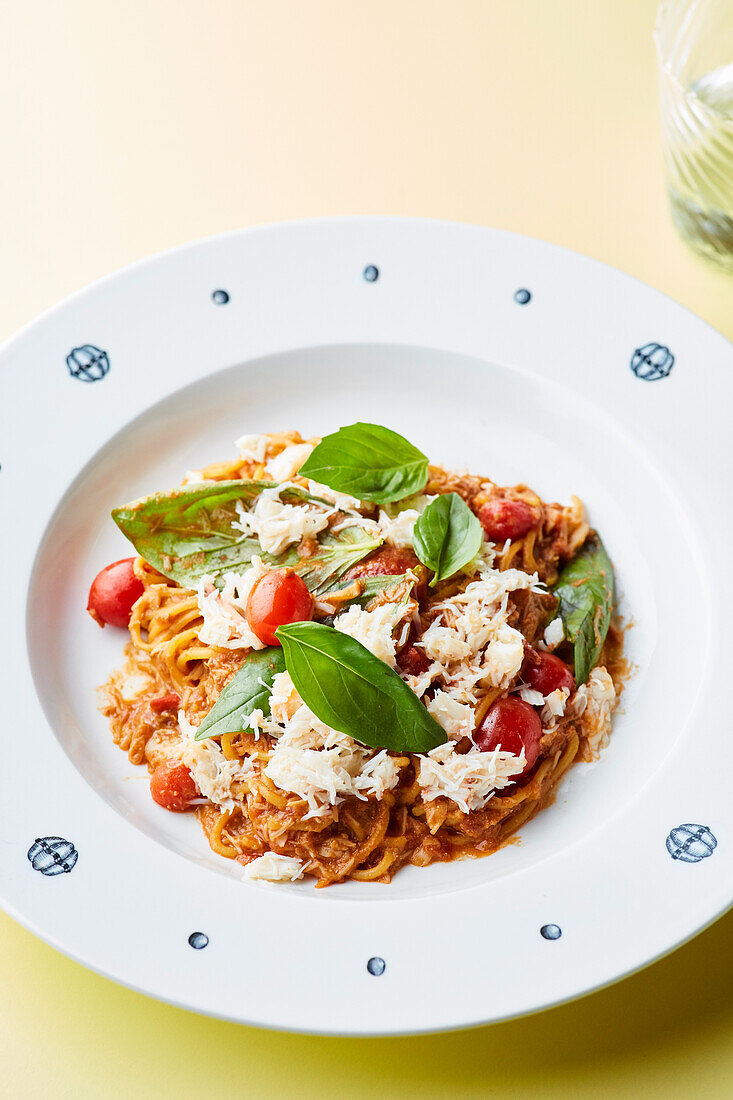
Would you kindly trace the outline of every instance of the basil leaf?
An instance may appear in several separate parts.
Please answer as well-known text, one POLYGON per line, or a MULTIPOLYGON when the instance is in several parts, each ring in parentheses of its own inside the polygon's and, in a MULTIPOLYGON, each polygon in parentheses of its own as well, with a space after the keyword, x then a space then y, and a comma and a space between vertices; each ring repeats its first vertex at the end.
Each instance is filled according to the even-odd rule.
POLYGON ((483 536, 481 523, 459 495, 453 492, 441 495, 430 503, 415 523, 413 538, 413 547, 420 561, 435 572, 430 587, 454 574, 476 556, 482 544, 483 536))
POLYGON ((428 477, 428 462, 427 457, 400 435, 383 426, 360 422, 342 428, 322 439, 299 470, 300 475, 360 499, 381 504, 399 500, 424 488, 428 477))
POLYGON ((397 574, 393 575, 382 575, 362 577, 349 581, 341 588, 334 587, 329 590, 328 596, 329 602, 338 605, 337 614, 354 604, 363 608, 377 596, 390 593, 399 586, 406 582, 407 574, 397 574), (359 589, 358 594, 344 598, 341 594, 346 593, 356 585, 359 589))
POLYGON ((613 610, 615 590, 613 567, 600 538, 593 533, 573 560, 562 571, 552 590, 559 600, 558 612, 563 622, 566 637, 574 644, 574 669, 577 684, 585 683, 599 656, 608 631, 613 610))
POLYGON ((112 510, 112 517, 143 558, 165 575, 185 586, 193 586, 200 575, 233 567, 234 562, 249 561, 259 546, 256 539, 247 538, 231 526, 237 518, 236 501, 253 501, 266 483, 241 481, 208 481, 164 493, 157 493, 126 506, 112 510))
POLYGON ((274 646, 248 654, 243 665, 225 686, 215 703, 198 728, 195 740, 219 736, 226 733, 240 731, 245 728, 245 721, 255 709, 260 709, 266 716, 270 714, 270 699, 272 682, 275 675, 285 670, 284 652, 280 647, 274 646))
POLYGON ((386 748, 393 751, 426 752, 447 741, 445 732, 399 675, 356 640, 341 632, 320 623, 304 622, 281 626, 275 633, 282 644, 287 669, 300 696, 318 718, 333 728, 373 748, 386 748))
POLYGON ((327 594, 340 584, 342 576, 346 571, 380 546, 383 540, 372 536, 356 524, 334 533, 326 532, 320 536, 317 550, 309 558, 298 557, 297 546, 278 558, 262 555, 263 559, 271 563, 293 568, 301 577, 316 598, 327 594))
MULTIPOLYGON (((263 489, 276 487, 275 481, 231 481, 209 481, 163 493, 158 493, 113 511, 112 517, 140 555, 164 575, 186 587, 194 587, 203 574, 220 574, 248 566, 254 555, 259 555, 269 564, 289 565, 298 571, 317 595, 326 590, 350 567, 379 546, 382 541, 369 536, 357 525, 346 528, 334 535, 326 531, 319 540, 319 549, 308 559, 297 557, 297 547, 277 557, 262 553, 258 539, 243 535, 232 526, 238 518, 236 502, 252 503, 263 489)), ((296 485, 282 490, 282 499, 315 502, 321 501, 296 485)))

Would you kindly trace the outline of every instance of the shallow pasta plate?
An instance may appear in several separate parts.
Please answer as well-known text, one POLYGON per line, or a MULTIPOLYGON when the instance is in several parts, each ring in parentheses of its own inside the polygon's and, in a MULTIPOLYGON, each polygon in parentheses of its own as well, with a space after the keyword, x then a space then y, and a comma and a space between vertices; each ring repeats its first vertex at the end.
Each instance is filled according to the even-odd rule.
POLYGON ((723 509, 733 448, 727 422, 733 364, 730 344, 675 303, 617 271, 548 244, 493 230, 418 220, 348 219, 287 224, 216 237, 146 261, 94 285, 40 318, 2 349, 0 488, 4 507, 2 656, 5 730, 0 815, 0 896, 9 913, 59 949, 109 977, 176 1004, 234 1020, 277 1028, 338 1034, 388 1034, 467 1026, 537 1010, 611 982, 667 952, 721 914, 733 900, 731 773, 733 746, 727 727, 724 625, 731 620, 731 587, 720 582, 721 550, 732 538, 730 509, 723 509), (526 480, 547 500, 582 496, 614 559, 633 670, 609 746, 597 763, 572 767, 554 804, 522 829, 520 840, 485 859, 401 870, 390 886, 354 882, 319 892, 309 881, 279 886, 249 883, 211 852, 195 820, 161 811, 148 797, 146 775, 113 746, 93 691, 120 659, 121 632, 99 630, 84 611, 89 581, 103 564, 130 552, 108 516, 113 505, 178 482, 183 472, 232 455, 236 436, 293 427, 310 436, 358 419, 389 423, 442 465, 479 471, 506 485, 526 480))

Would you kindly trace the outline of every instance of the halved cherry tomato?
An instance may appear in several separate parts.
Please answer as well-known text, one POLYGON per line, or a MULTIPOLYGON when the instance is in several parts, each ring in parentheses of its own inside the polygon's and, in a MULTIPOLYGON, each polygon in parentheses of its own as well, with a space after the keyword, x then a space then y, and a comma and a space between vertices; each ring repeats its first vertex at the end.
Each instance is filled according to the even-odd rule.
POLYGON ((267 572, 255 584, 250 593, 246 607, 246 618, 252 630, 264 645, 281 645, 275 634, 278 627, 290 623, 311 620, 313 612, 313 598, 305 582, 290 567, 267 572))
POLYGON ((521 672, 521 676, 525 683, 545 696, 559 688, 567 689, 570 694, 574 693, 576 687, 575 680, 567 664, 552 653, 539 652, 527 646, 524 663, 521 672))
POLYGON ((494 543, 504 543, 507 539, 514 540, 523 537, 538 523, 539 517, 536 509, 524 501, 499 498, 485 503, 478 509, 478 518, 482 525, 487 538, 494 543))
POLYGON ((163 808, 172 812, 182 812, 188 810, 192 800, 202 797, 188 767, 184 764, 175 764, 163 763, 154 770, 150 777, 150 789, 153 800, 163 808))
POLYGON ((499 748, 519 756, 524 749, 526 763, 522 772, 517 774, 516 780, 526 775, 534 765, 539 755, 540 742, 542 735, 542 726, 539 716, 533 707, 514 695, 501 698, 494 703, 487 713, 473 739, 480 750, 486 752, 499 748))
POLYGON ((347 572, 346 579, 350 579, 377 576, 397 576, 403 574, 409 570, 416 572, 419 578, 413 589, 415 595, 419 600, 424 598, 427 593, 427 573, 412 549, 406 547, 402 548, 386 544, 364 560, 358 563, 347 572))
POLYGON ((143 593, 144 585, 135 575, 133 569, 134 558, 128 558, 111 563, 99 572, 92 583, 89 593, 87 610, 99 625, 103 627, 106 623, 123 628, 128 626, 133 605, 143 593))

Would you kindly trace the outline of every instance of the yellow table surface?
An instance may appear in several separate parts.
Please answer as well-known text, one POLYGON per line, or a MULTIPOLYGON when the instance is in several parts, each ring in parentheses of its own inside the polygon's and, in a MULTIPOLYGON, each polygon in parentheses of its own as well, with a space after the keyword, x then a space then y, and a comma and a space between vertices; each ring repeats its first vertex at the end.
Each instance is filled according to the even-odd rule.
MULTIPOLYGON (((732 280, 693 257, 674 235, 665 206, 656 110, 655 61, 651 37, 656 0, 226 0, 39 0, 3 5, 0 35, 0 339, 75 289, 129 262, 196 237, 262 222, 318 215, 363 213, 421 215, 493 225, 551 240, 608 262, 662 289, 733 338, 732 280)), ((421 1038, 346 1040, 280 1035, 201 1018, 118 987, 59 955, 0 913, 0 1095, 21 1097, 112 1096, 486 1097, 626 1096, 719 1097, 733 1096, 733 913, 668 958, 608 990, 534 1017, 472 1031, 421 1038)))

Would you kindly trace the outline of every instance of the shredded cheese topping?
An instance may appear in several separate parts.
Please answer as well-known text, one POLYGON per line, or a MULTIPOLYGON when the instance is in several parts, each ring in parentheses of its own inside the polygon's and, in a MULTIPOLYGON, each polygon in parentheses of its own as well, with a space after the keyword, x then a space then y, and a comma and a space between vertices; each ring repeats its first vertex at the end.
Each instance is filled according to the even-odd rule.
POLYGON ((269 442, 267 434, 251 434, 242 436, 235 441, 235 444, 243 461, 253 461, 259 463, 264 462, 269 442))
POLYGON ((395 640, 393 634, 394 627, 399 616, 399 608, 393 603, 386 603, 371 611, 367 611, 355 604, 337 617, 334 621, 334 627, 358 641, 374 655, 392 668, 395 668, 395 640))
POLYGON ((359 519, 362 519, 360 511, 364 506, 361 501, 354 497, 344 493, 341 493, 317 482, 308 479, 308 490, 311 495, 318 497, 332 504, 336 510, 342 511, 346 513, 354 513, 359 512, 359 519))
POLYGON ((284 489, 293 487, 291 483, 286 482, 271 489, 264 489, 257 498, 254 509, 249 513, 239 501, 236 506, 238 517, 233 526, 247 536, 257 536, 263 552, 276 556, 284 552, 288 546, 314 536, 327 527, 331 511, 324 511, 308 504, 298 505, 283 502, 279 496, 284 489))
POLYGON ((271 480, 278 482, 284 482, 291 481, 314 449, 314 445, 309 443, 287 445, 282 452, 268 461, 265 467, 265 475, 271 480))
POLYGON ((444 729, 452 741, 457 741, 465 736, 472 737, 474 722, 474 710, 470 705, 461 703, 446 692, 439 689, 435 693, 434 698, 428 703, 427 708, 429 712, 444 729))
POLYGON ((544 642, 548 649, 552 650, 558 646, 564 639, 564 627, 561 619, 559 616, 550 622, 544 631, 544 642))
POLYGON ((437 615, 418 644, 436 667, 436 678, 440 680, 445 690, 459 702, 476 704, 478 687, 508 688, 520 669, 524 656, 524 636, 508 624, 508 597, 511 592, 531 588, 538 583, 537 574, 531 575, 515 569, 499 571, 484 562, 479 564, 479 577, 468 584, 464 591, 436 605, 437 615))
POLYGON ((587 683, 578 688, 573 701, 574 712, 578 715, 587 714, 587 721, 590 726, 588 741, 591 752, 595 755, 608 744, 611 730, 611 715, 616 702, 616 692, 611 676, 603 665, 592 669, 587 683))
POLYGON ((245 614, 247 601, 254 585, 268 570, 260 558, 255 555, 249 568, 242 574, 232 572, 225 574, 223 587, 220 592, 215 586, 213 576, 208 574, 201 577, 197 587, 197 603, 204 620, 199 632, 199 639, 206 644, 229 650, 244 649, 260 650, 265 646, 249 627, 245 614))
POLYGON ((278 854, 274 852, 267 852, 266 854, 253 860, 245 866, 241 876, 246 880, 276 883, 292 882, 302 878, 305 867, 304 863, 299 859, 278 854))
POLYGON ((510 785, 515 777, 522 772, 525 762, 524 752, 519 756, 497 749, 491 752, 484 752, 474 749, 463 755, 456 753, 451 743, 447 743, 434 749, 421 758, 417 777, 424 801, 431 801, 443 796, 455 802, 464 813, 483 808, 496 791, 510 785))
POLYGON ((347 795, 358 793, 353 783, 370 751, 347 736, 332 730, 316 718, 305 705, 301 703, 282 734, 265 769, 265 773, 280 789, 298 794, 309 805, 305 818, 324 816, 347 795))
POLYGON ((200 741, 195 741, 196 727, 189 723, 184 713, 180 711, 178 717, 179 728, 186 739, 180 747, 180 756, 183 763, 187 765, 201 794, 225 810, 234 810, 237 804, 232 795, 232 784, 237 781, 242 781, 253 775, 254 765, 248 758, 243 760, 230 760, 225 757, 218 743, 214 739, 205 738, 200 741))

